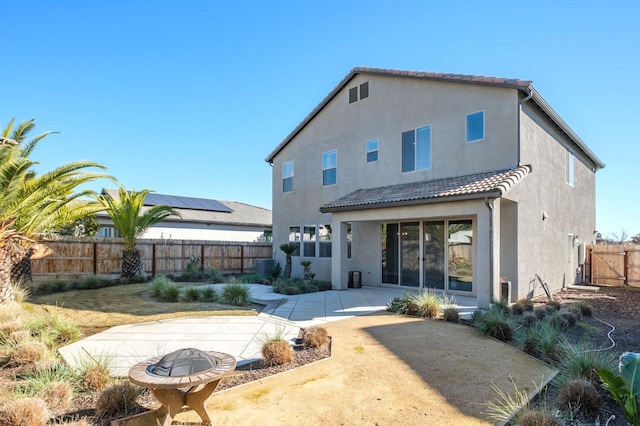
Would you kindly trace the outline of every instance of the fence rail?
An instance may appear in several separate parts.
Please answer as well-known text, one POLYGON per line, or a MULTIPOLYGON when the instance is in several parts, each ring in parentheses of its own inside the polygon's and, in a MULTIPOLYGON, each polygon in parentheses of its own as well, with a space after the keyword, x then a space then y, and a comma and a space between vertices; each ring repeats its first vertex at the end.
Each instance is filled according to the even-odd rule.
POLYGON ((587 256, 585 264, 586 277, 586 281, 596 285, 613 286, 620 286, 627 285, 640 287, 640 245, 632 244, 626 244, 622 245, 592 245, 587 247, 587 256))
MULTIPOLYGON (((205 270, 213 268, 225 273, 253 273, 256 268, 256 259, 272 258, 272 243, 254 242, 239 242, 184 240, 140 240, 137 245, 142 257, 142 265, 144 272, 153 275, 174 274, 182 272, 193 258, 199 258, 202 266, 205 270)), ((53 278, 70 279, 83 275, 119 276, 121 268, 122 252, 124 248, 124 240, 117 238, 66 238, 58 240, 44 240, 37 243, 31 262, 33 281, 40 281, 53 278)))

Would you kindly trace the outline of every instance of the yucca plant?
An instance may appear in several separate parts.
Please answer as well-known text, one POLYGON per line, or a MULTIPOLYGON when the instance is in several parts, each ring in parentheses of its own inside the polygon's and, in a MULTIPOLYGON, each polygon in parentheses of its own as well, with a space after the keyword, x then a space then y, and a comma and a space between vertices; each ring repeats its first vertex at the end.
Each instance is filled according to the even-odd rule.
POLYGON ((292 260, 291 256, 298 248, 298 244, 294 243, 284 243, 279 246, 280 250, 284 252, 286 257, 285 268, 283 274, 283 279, 287 279, 291 277, 292 264, 292 260))
POLYGON ((140 191, 127 191, 123 186, 119 186, 117 197, 105 192, 96 198, 114 223, 125 243, 122 253, 121 279, 130 280, 142 272, 141 254, 137 247, 137 241, 148 228, 171 216, 180 216, 173 208, 163 205, 158 205, 144 208, 144 200, 151 191, 147 189, 140 191))
POLYGON ((32 246, 36 238, 56 230, 77 220, 101 210, 100 206, 83 198, 95 194, 91 190, 78 190, 79 186, 95 179, 109 177, 103 174, 90 172, 91 169, 103 170, 104 166, 91 162, 71 162, 39 175, 33 170, 36 163, 30 157, 39 142, 47 136, 55 132, 44 132, 28 141, 26 139, 35 126, 34 119, 17 124, 13 118, 0 133, 2 140, 0 147, 0 304, 8 304, 14 301, 11 283, 31 279, 30 259, 33 252, 32 246))

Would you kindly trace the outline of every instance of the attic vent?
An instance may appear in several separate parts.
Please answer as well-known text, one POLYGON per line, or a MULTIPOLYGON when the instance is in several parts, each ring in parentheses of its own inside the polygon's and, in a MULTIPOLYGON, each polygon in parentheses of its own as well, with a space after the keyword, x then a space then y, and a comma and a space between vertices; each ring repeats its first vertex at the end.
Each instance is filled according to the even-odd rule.
POLYGON ((356 87, 352 87, 354 88, 349 89, 349 103, 353 103, 357 101, 358 100, 357 96, 357 92, 358 88, 356 87))
POLYGON ((358 100, 358 86, 349 89, 349 102, 350 104, 356 102, 360 99, 361 100, 368 97, 369 95, 369 87, 368 82, 363 82, 365 83, 360 84, 359 89, 360 87, 360 96, 358 100))

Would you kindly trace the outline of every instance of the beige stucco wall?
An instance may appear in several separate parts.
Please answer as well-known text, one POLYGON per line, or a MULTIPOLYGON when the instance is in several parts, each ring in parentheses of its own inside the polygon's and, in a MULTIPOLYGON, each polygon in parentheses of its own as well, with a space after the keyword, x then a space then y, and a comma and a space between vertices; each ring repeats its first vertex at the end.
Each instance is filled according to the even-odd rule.
MULTIPOLYGON (((402 78, 358 75, 273 159, 273 210, 274 248, 288 240, 288 226, 318 225, 332 223, 331 215, 319 213, 319 207, 357 189, 498 170, 514 167, 517 160, 517 94, 515 90, 465 84, 457 84, 402 78), (431 169, 401 173, 401 132, 427 125, 431 126, 431 152, 432 164, 431 169), (473 143, 465 143, 466 114, 485 111, 485 140, 473 143), (337 150, 337 185, 322 187, 322 152, 337 150), (294 160, 294 192, 282 193, 282 163, 294 160), (369 97, 351 104, 348 103, 348 89, 369 81, 369 97), (366 140, 379 139, 379 162, 366 163, 366 140)), ((331 259, 314 257, 312 269, 320 279, 331 279, 331 259)), ((292 276, 302 276, 301 258, 294 258, 292 276)), ((276 249, 276 259, 284 266, 284 255, 276 249)), ((371 275, 372 285, 376 281, 371 275)))
POLYGON ((569 246, 568 235, 578 236, 580 241, 588 243, 595 241, 595 179, 594 164, 574 146, 530 103, 525 103, 522 108, 521 121, 521 163, 532 165, 534 171, 512 190, 506 197, 517 202, 517 241, 513 242, 518 248, 513 253, 504 251, 506 257, 514 257, 518 266, 513 282, 518 297, 543 294, 543 290, 535 278, 536 273, 547 281, 553 291, 580 280, 575 270, 578 266, 578 248, 569 246), (571 149, 575 153, 574 172, 574 187, 565 183, 566 162, 566 149, 571 149), (568 259, 570 255, 573 265, 571 269, 568 259), (543 221, 543 212, 547 217, 543 221))

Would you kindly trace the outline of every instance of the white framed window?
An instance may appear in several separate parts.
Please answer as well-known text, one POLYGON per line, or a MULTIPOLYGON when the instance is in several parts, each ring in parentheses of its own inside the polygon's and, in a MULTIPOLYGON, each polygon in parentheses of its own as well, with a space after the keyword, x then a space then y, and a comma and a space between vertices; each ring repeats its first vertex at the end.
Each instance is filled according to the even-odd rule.
POLYGON ((325 224, 323 225, 319 225, 319 257, 332 257, 332 224, 325 224))
POLYGON ((565 177, 565 181, 569 186, 574 186, 574 173, 575 157, 572 151, 566 151, 566 164, 565 168, 566 172, 565 177))
POLYGON ((466 115, 466 141, 467 143, 480 141, 484 139, 485 137, 484 111, 480 111, 472 113, 466 115))
POLYGON ((294 161, 283 162, 282 167, 283 191, 284 192, 291 192, 293 191, 294 161))
POLYGON ((316 257, 316 226, 303 226, 303 242, 304 250, 303 257, 316 257))
POLYGON ((402 172, 407 172, 431 168, 431 126, 425 126, 423 127, 408 131, 402 133, 402 172))
POLYGON ((292 254, 292 256, 300 256, 300 226, 290 226, 289 229, 289 243, 294 244, 298 247, 296 249, 292 254))
POLYGON ((332 185, 336 184, 337 176, 337 152, 336 150, 333 150, 322 153, 323 180, 323 186, 332 185))
POLYGON ((367 162, 374 162, 378 161, 378 154, 379 140, 377 139, 372 139, 367 141, 366 142, 366 154, 367 162))

